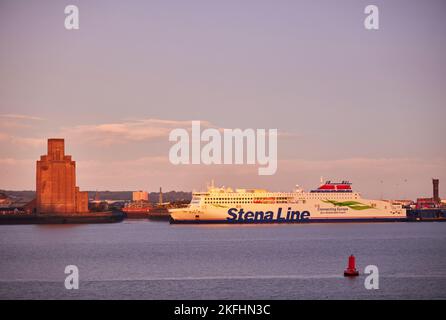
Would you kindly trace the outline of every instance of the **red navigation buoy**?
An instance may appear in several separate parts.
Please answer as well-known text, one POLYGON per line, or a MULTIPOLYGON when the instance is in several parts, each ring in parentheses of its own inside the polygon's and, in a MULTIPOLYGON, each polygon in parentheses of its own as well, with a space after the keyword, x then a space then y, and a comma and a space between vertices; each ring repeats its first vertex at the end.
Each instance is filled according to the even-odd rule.
POLYGON ((344 276, 351 277, 360 275, 358 274, 360 273, 356 270, 355 263, 355 259, 354 255, 350 255, 348 259, 348 264, 347 268, 344 272, 344 276))

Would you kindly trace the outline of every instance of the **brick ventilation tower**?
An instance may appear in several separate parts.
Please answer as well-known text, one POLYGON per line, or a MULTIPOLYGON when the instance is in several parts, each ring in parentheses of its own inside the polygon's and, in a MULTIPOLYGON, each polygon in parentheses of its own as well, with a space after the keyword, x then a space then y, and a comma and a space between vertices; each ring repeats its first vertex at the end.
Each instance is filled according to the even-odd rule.
POLYGON ((88 192, 80 192, 78 187, 76 187, 75 162, 71 160, 71 156, 65 155, 64 148, 64 139, 48 139, 48 155, 42 155, 36 166, 36 173, 37 213, 62 214, 84 213, 88 212, 88 192))
POLYGON ((433 185, 433 201, 438 204, 439 202, 440 204, 441 200, 439 196, 439 179, 432 179, 433 185))

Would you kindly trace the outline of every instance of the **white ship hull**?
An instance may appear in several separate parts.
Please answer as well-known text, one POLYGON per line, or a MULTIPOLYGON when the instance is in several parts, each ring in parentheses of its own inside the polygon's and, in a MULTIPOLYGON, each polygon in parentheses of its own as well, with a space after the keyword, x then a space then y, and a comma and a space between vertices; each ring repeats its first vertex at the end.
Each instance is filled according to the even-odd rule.
POLYGON ((252 208, 248 210, 242 209, 231 208, 227 210, 221 208, 204 210, 174 209, 170 210, 171 223, 272 223, 300 223, 323 222, 369 222, 406 221, 406 213, 370 212, 349 212, 349 210, 341 211, 334 209, 331 214, 322 213, 317 210, 280 206, 264 208, 260 206, 257 208, 252 208))
POLYGON ((333 193, 325 192, 309 193, 299 192, 295 193, 239 192, 210 192, 194 194, 193 200, 187 208, 169 210, 172 223, 299 223, 322 222, 373 222, 396 221, 406 221, 406 210, 399 205, 394 205, 387 201, 362 199, 358 193, 333 193), (275 202, 277 203, 254 203, 254 202, 275 202))

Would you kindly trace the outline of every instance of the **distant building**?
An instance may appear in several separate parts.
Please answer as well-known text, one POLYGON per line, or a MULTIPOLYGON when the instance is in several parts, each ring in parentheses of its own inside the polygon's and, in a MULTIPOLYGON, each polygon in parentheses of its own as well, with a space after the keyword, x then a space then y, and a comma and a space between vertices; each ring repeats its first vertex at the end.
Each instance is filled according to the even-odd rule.
POLYGON ((142 191, 134 191, 132 195, 132 200, 135 201, 148 201, 149 199, 148 192, 142 191))
POLYGON ((439 196, 439 179, 432 179, 433 185, 433 201, 436 203, 440 203, 441 201, 440 197, 439 196))
POLYGON ((68 214, 88 212, 88 192, 80 192, 78 187, 76 187, 76 182, 75 161, 71 161, 71 156, 64 154, 64 139, 48 139, 48 154, 41 157, 36 164, 36 207, 37 213, 68 214))
POLYGON ((438 204, 438 203, 434 201, 434 198, 418 198, 416 204, 416 209, 427 209, 436 208, 438 204))
POLYGON ((432 179, 433 187, 433 197, 429 198, 418 198, 416 204, 416 209, 427 209, 436 208, 440 206, 442 202, 442 201, 439 196, 439 179, 432 179))

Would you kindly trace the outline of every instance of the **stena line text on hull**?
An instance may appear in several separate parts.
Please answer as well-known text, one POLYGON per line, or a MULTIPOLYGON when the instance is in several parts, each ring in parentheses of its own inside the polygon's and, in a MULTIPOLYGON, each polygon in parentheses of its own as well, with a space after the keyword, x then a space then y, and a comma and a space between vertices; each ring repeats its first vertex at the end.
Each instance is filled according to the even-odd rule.
POLYGON ((280 222, 308 222, 311 214, 307 211, 299 212, 301 211, 294 211, 289 207, 285 214, 285 212, 280 206, 276 212, 270 210, 268 211, 246 211, 242 208, 238 210, 237 208, 232 208, 228 210, 229 217, 225 218, 229 222, 280 222))

